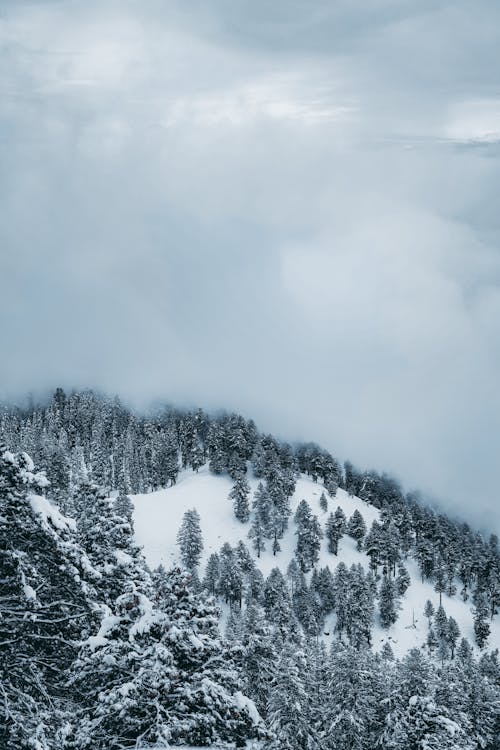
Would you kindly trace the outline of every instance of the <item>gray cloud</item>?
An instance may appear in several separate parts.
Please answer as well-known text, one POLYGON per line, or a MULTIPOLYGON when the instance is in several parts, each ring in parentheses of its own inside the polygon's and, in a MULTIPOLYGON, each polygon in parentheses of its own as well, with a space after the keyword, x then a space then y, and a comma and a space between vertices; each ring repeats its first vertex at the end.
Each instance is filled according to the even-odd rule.
POLYGON ((3 2, 0 22, 0 232, 1 276, 0 389, 6 397, 60 383, 70 386, 95 385, 143 403, 153 397, 239 409, 286 438, 315 438, 343 458, 396 473, 408 485, 434 492, 448 507, 484 525, 498 525, 496 467, 500 421, 499 373, 500 268, 498 211, 500 128, 498 3, 375 2, 302 3, 218 2, 47 2, 3 2))

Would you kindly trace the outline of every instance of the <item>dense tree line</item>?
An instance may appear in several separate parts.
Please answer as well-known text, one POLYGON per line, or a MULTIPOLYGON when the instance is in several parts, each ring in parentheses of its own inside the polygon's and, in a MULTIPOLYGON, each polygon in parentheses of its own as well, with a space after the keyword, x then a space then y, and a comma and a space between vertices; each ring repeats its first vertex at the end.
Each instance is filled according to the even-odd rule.
POLYGON ((211 416, 202 411, 166 409, 147 416, 136 414, 118 402, 87 392, 67 395, 59 388, 49 403, 20 409, 7 406, 0 412, 0 443, 7 445, 0 458, 0 526, 2 585, 0 596, 0 745, 5 748, 70 749, 133 747, 134 742, 209 745, 215 742, 242 745, 248 737, 265 737, 266 747, 335 750, 342 748, 456 748, 492 750, 499 746, 500 671, 496 652, 488 653, 490 621, 498 613, 500 560, 497 537, 486 538, 466 525, 434 512, 384 474, 357 471, 348 461, 343 465, 314 443, 291 446, 259 432, 252 421, 233 414, 211 416), (187 511, 177 537, 183 569, 149 571, 133 539, 132 504, 128 495, 174 484, 184 467, 197 471, 206 464, 213 473, 230 475, 233 485, 228 501, 257 557, 266 549, 279 556, 283 537, 290 524, 296 536, 295 554, 285 574, 276 566, 265 579, 245 543, 223 545, 200 571, 203 542, 197 509, 187 511), (411 583, 405 561, 415 558, 422 578, 433 583, 440 605, 426 604, 422 612, 428 619, 426 642, 398 662, 387 642, 379 656, 370 651, 374 621, 389 630, 398 618, 399 601, 411 583), (469 601, 473 611, 475 640, 483 656, 478 660, 447 610, 443 595, 469 601), (300 472, 323 484, 317 512, 303 499, 292 518, 290 501, 300 472), (368 529, 359 510, 348 519, 334 501, 339 487, 381 511, 368 529), (334 563, 346 536, 369 557, 369 568, 334 563), (219 635, 217 598, 229 611, 225 638, 219 635), (319 551, 323 536, 333 564, 319 568, 319 551), (330 621, 336 636, 328 653, 321 637, 330 621), (250 491, 249 469, 260 482, 255 493, 250 491))

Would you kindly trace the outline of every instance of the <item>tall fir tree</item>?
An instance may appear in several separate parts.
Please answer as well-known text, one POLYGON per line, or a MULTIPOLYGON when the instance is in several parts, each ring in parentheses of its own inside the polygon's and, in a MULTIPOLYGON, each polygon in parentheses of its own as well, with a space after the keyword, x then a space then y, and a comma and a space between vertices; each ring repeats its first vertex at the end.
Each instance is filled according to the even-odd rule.
POLYGON ((196 509, 192 508, 184 513, 182 522, 177 535, 177 542, 180 548, 181 558, 183 565, 188 569, 193 570, 197 568, 200 562, 202 553, 204 548, 200 523, 200 516, 196 509))

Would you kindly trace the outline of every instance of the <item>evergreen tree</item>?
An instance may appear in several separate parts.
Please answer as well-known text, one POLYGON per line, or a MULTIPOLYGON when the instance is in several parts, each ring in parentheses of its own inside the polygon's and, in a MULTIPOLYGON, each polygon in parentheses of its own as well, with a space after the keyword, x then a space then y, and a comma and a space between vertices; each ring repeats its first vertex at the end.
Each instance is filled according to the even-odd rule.
POLYGON ((431 654, 439 645, 439 641, 437 637, 433 627, 429 626, 426 640, 426 644, 429 651, 431 654))
POLYGON ((355 510, 348 522, 346 531, 348 535, 355 539, 357 544, 357 549, 361 552, 362 545, 362 541, 366 534, 366 526, 363 517, 359 511, 355 510))
POLYGON ((261 516, 259 513, 255 513, 250 529, 247 536, 251 539, 258 558, 265 549, 266 527, 265 527, 261 516))
POLYGON ((306 501, 302 500, 297 509, 295 516, 297 542, 295 554, 299 565, 303 572, 308 572, 315 565, 319 558, 319 552, 321 544, 322 532, 317 518, 313 515, 306 501))
POLYGON ((328 501, 326 496, 324 492, 322 492, 319 500, 319 504, 321 509, 324 513, 326 513, 328 509, 328 501))
POLYGON ((446 589, 446 572, 444 564, 440 558, 434 569, 435 591, 439 593, 439 603, 441 607, 442 601, 442 594, 446 589))
POLYGON ((263 596, 263 601, 264 607, 268 620, 279 628, 282 633, 286 632, 290 627, 292 620, 291 600, 285 580, 279 568, 274 567, 265 582, 263 596))
POLYGON ((350 645, 358 649, 364 648, 367 645, 371 645, 371 630, 373 622, 374 603, 373 598, 373 594, 367 578, 361 565, 352 565, 349 574, 348 616, 346 629, 350 645))
POLYGON ((244 475, 239 475, 236 480, 234 485, 229 495, 233 505, 234 513, 237 519, 243 523, 245 523, 249 520, 250 514, 249 500, 250 488, 247 480, 244 475))
POLYGON ((455 619, 450 616, 448 620, 447 626, 447 630, 446 639, 449 645, 451 652, 451 658, 453 659, 455 655, 455 651, 457 642, 460 635, 460 630, 458 625, 455 619))
POLYGON ((363 750, 375 747, 377 736, 380 730, 378 726, 378 711, 377 702, 380 697, 377 693, 378 680, 376 675, 377 665, 369 651, 363 650, 359 651, 350 647, 339 647, 335 646, 332 650, 330 665, 330 699, 327 711, 328 722, 327 747, 332 750, 343 750, 348 747, 363 750))
POLYGON ((242 597, 243 593, 243 576, 239 558, 237 554, 228 543, 225 543, 221 549, 220 554, 220 573, 218 593, 224 597, 226 602, 232 605, 237 605, 241 608, 242 597))
POLYGON ((335 603, 334 590, 334 579, 328 565, 320 570, 315 579, 313 573, 313 580, 311 584, 315 591, 319 599, 320 608, 323 615, 327 615, 333 611, 335 603))
POLYGON ((309 750, 312 746, 308 712, 308 703, 302 677, 304 673, 303 654, 299 652, 290 644, 285 644, 277 663, 275 681, 269 700, 267 711, 269 726, 274 736, 270 746, 270 750, 309 750))
POLYGON ((199 564, 203 550, 203 543, 200 522, 200 517, 196 509, 194 508, 185 512, 183 516, 183 520, 177 535, 177 542, 180 548, 181 558, 183 565, 190 570, 194 570, 199 564))
POLYGON ((268 704, 272 688, 273 676, 275 672, 276 662, 278 658, 275 645, 275 639, 270 625, 267 621, 263 609, 253 601, 248 604, 243 616, 242 631, 242 689, 255 703, 261 716, 266 717, 268 704))
POLYGON ((366 553, 370 559, 370 568, 376 573, 379 565, 381 565, 384 557, 384 542, 385 542, 381 524, 375 520, 372 525, 365 539, 364 546, 366 553))
POLYGON ((349 616, 350 584, 350 579, 349 572, 344 562, 342 562, 337 565, 334 575, 334 595, 336 619, 336 623, 335 627, 340 637, 347 628, 349 616))
POLYGON ((475 605, 474 614, 474 628, 476 643, 482 649, 485 645, 490 633, 490 626, 488 621, 489 613, 489 608, 486 593, 480 592, 475 594, 474 601, 475 605))
POLYGON ((428 619, 428 627, 430 630, 431 626, 431 621, 435 613, 434 606, 433 606, 431 601, 427 600, 425 605, 424 612, 425 617, 428 619))
POLYGON ((398 617, 397 612, 396 587, 393 581, 386 574, 381 583, 379 604, 380 616, 380 622, 383 628, 388 628, 396 622, 398 617))
POLYGON ((340 507, 337 507, 335 513, 329 515, 326 525, 326 535, 328 542, 328 551, 333 554, 338 555, 338 544, 346 529, 346 518, 344 513, 340 507))
POLYGON ((103 619, 98 632, 84 642, 80 653, 72 668, 69 683, 71 689, 78 697, 79 709, 72 733, 71 746, 81 750, 106 747, 110 750, 118 750, 136 742, 139 738, 145 742, 167 743, 171 736, 171 722, 168 703, 172 683, 176 673, 171 652, 163 641, 169 625, 165 615, 155 610, 147 597, 131 591, 120 596, 115 603, 114 612, 103 619))
POLYGON ((27 454, 13 454, 2 447, 0 451, 0 564, 2 585, 0 591, 0 687, 2 706, 0 722, 0 746, 6 750, 18 750, 32 748, 47 750, 62 742, 61 733, 68 718, 68 696, 65 687, 66 673, 75 655, 77 641, 83 637, 95 618, 92 584, 99 576, 75 541, 74 522, 64 517, 43 495, 48 483, 44 475, 35 472, 33 463, 27 454))
POLYGON ((395 582, 396 584, 397 593, 402 597, 406 592, 411 583, 411 579, 407 569, 402 563, 399 563, 398 568, 398 572, 397 577, 395 582))
POLYGON ((210 595, 216 596, 218 589, 220 574, 220 560, 217 553, 212 553, 208 560, 203 581, 203 586, 210 595))
POLYGON ((436 612, 435 619, 435 623, 436 631, 437 635, 440 640, 445 640, 446 638, 448 627, 448 621, 446 613, 441 604, 436 612))

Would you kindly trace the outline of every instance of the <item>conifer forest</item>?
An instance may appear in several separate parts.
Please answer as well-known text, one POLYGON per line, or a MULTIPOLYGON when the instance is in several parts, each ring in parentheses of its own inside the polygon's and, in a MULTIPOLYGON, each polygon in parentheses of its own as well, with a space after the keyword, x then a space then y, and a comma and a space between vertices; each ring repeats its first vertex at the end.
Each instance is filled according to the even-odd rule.
POLYGON ((419 749, 495 750, 499 747, 500 683, 498 612, 500 601, 500 555, 496 535, 485 536, 467 524, 429 508, 387 475, 357 470, 349 461, 344 464, 314 443, 290 445, 259 431, 253 421, 232 413, 216 415, 166 408, 146 416, 130 410, 119 401, 88 391, 68 394, 58 388, 49 402, 21 408, 3 406, 0 419, 1 682, 0 747, 11 750, 19 748, 93 750, 179 746, 256 747, 272 750, 419 749), (164 534, 169 563, 154 566, 136 540, 133 522, 142 498, 159 496, 168 526, 170 495, 186 484, 189 504, 174 535, 164 534), (223 512, 228 528, 216 526, 217 535, 200 521, 223 512), (223 482, 222 509, 202 481, 223 482), (402 621, 402 605, 411 600, 412 620, 402 621), (299 495, 306 485, 314 489, 314 504, 299 495), (430 598, 410 597, 417 586, 425 586, 430 598), (220 544, 208 554, 205 530, 220 544), (345 511, 351 501, 357 504, 350 517, 345 511))
POLYGON ((0 750, 500 750, 500 0, 0 0, 0 750))

